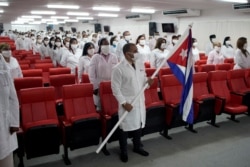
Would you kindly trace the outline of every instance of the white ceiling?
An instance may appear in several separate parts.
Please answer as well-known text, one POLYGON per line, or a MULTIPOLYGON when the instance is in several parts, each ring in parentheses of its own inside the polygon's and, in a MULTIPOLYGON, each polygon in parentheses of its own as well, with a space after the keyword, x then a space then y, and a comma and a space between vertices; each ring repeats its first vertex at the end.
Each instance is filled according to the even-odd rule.
MULTIPOLYGON (((94 6, 117 6, 121 8, 121 12, 111 12, 114 13, 118 13, 120 18, 130 14, 130 9, 133 7, 149 8, 154 9, 158 12, 163 10, 188 8, 193 9, 209 9, 214 8, 219 10, 221 8, 232 8, 232 3, 224 2, 217 0, 67 0, 69 1, 63 0, 0 0, 1 3, 5 1, 9 2, 9 6, 5 7, 0 7, 0 9, 3 9, 4 11, 0 18, 0 22, 6 23, 10 23, 10 22, 15 20, 19 17, 23 15, 30 15, 30 10, 52 10, 57 12, 56 16, 66 16, 66 12, 70 11, 85 12, 89 12, 91 17, 93 17, 98 20, 102 19, 97 16, 98 11, 93 11, 92 8, 94 6), (79 5, 80 9, 75 10, 63 9, 49 9, 45 6, 48 4, 52 4, 75 5, 79 5)), ((42 18, 49 18, 50 16, 48 15, 42 18)), ((75 17, 71 17, 69 18, 75 19, 75 17)))

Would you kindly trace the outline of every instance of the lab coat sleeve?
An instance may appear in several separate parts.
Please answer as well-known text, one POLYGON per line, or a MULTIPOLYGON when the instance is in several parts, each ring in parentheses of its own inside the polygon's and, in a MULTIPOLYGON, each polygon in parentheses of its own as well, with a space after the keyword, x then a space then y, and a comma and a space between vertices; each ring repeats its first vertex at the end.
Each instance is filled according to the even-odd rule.
POLYGON ((122 73, 120 69, 116 68, 115 67, 112 71, 111 78, 111 87, 113 94, 117 100, 120 105, 124 104, 125 102, 126 104, 126 100, 125 98, 122 94, 121 90, 122 80, 122 73))
POLYGON ((211 51, 208 55, 207 64, 213 64, 214 58, 214 56, 212 52, 211 51))
POLYGON ((17 96, 14 85, 12 80, 9 81, 10 85, 10 96, 9 98, 10 102, 9 109, 11 118, 10 119, 10 127, 19 127, 20 122, 19 117, 19 104, 17 96))
POLYGON ((18 78, 23 78, 22 70, 21 69, 19 63, 18 65, 18 69, 17 67, 18 73, 18 78))
POLYGON ((91 60, 90 62, 89 69, 89 78, 91 83, 93 84, 94 90, 97 89, 98 89, 97 73, 98 63, 98 55, 94 55, 91 60))
POLYGON ((61 58, 60 62, 60 66, 61 65, 65 67, 66 66, 67 58, 68 54, 67 56, 68 52, 66 51, 64 51, 61 58))
POLYGON ((155 68, 156 67, 155 62, 155 56, 154 52, 151 52, 150 59, 150 64, 151 68, 155 68))
POLYGON ((78 68, 78 78, 80 82, 82 78, 83 77, 81 77, 84 72, 84 61, 82 57, 79 59, 78 68))
POLYGON ((244 56, 242 52, 241 54, 241 51, 237 50, 239 51, 236 51, 235 60, 235 64, 236 64, 242 68, 244 69, 248 68, 247 64, 244 60, 242 56, 244 56))

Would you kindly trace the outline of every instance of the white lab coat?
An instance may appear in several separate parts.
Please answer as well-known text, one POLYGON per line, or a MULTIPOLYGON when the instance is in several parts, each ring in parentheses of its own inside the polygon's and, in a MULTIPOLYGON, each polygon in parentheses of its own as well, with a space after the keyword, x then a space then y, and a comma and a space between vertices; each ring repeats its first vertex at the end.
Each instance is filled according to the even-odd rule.
POLYGON ((28 51, 32 50, 32 44, 33 42, 31 38, 25 37, 24 41, 25 43, 25 50, 28 51))
POLYGON ((53 50, 53 56, 52 60, 53 58, 53 63, 60 64, 61 59, 63 54, 64 49, 61 47, 55 47, 57 48, 53 50))
POLYGON ((246 56, 242 53, 240 49, 237 49, 235 55, 235 64, 233 69, 245 69, 250 68, 250 54, 246 54, 248 55, 246 56))
POLYGON ((224 45, 221 47, 221 52, 225 59, 226 58, 234 58, 235 52, 235 51, 232 47, 228 46, 228 47, 224 45))
POLYGON ((33 54, 39 53, 40 55, 40 49, 42 45, 37 43, 34 43, 32 44, 33 54))
POLYGON ((45 46, 43 43, 40 48, 40 53, 39 51, 41 58, 42 59, 50 57, 49 52, 50 54, 50 49, 49 45, 45 46))
POLYGON ((13 80, 16 78, 23 78, 22 70, 21 69, 17 60, 15 60, 17 59, 11 56, 10 58, 10 62, 8 63, 6 63, 10 71, 10 74, 13 80))
MULTIPOLYGON (((127 102, 128 103, 132 104, 132 101, 139 92, 143 87, 147 80, 147 79, 143 62, 137 61, 135 63, 136 71, 129 62, 125 59, 118 64, 118 65, 113 68, 111 80, 111 86, 113 94, 116 98, 118 102, 119 106, 118 113, 119 119, 123 115, 125 111, 123 107, 122 108, 122 104, 127 102)), ((142 93, 142 94, 133 106, 133 108, 127 115, 123 121, 121 122, 120 127, 123 131, 131 131, 136 130, 140 128, 144 128, 145 126, 146 115, 145 106, 145 100, 144 93, 142 93)))
POLYGON ((140 46, 142 45, 137 44, 136 47, 137 45, 138 53, 141 53, 139 54, 143 55, 143 60, 144 62, 148 62, 150 59, 151 51, 149 47, 150 46, 144 45, 144 47, 140 46))
POLYGON ((10 134, 10 127, 19 127, 19 105, 14 85, 12 79, 11 79, 9 71, 4 59, 1 55, 0 58, 0 95, 1 93, 0 100, 0 160, 2 160, 11 154, 18 147, 16 133, 10 134))
MULTIPOLYGON (((158 49, 155 49, 153 50, 151 55, 150 58, 150 64, 151 68, 158 68, 162 62, 167 56, 169 53, 170 52, 166 49, 163 51, 161 51, 161 50, 157 48, 158 49)), ((167 63, 167 61, 163 67, 169 67, 167 63)))
POLYGON ((214 47, 213 48, 213 43, 209 42, 206 44, 205 51, 206 56, 208 56, 211 51, 212 51, 214 47))
POLYGON ((195 63, 197 61, 200 60, 199 51, 197 47, 193 48, 192 47, 192 52, 194 60, 195 63))
POLYGON ((16 50, 26 50, 26 48, 25 39, 19 38, 18 37, 15 43, 16 47, 16 50))
POLYGON ((156 41, 156 40, 157 39, 153 38, 149 40, 149 47, 151 51, 155 49, 156 41))
POLYGON ((220 53, 222 52, 218 53, 215 49, 211 51, 208 55, 207 64, 215 64, 213 65, 219 64, 223 64, 224 62, 224 58, 222 54, 220 53))
POLYGON ((122 61, 124 59, 123 48, 125 44, 126 44, 130 42, 125 40, 126 39, 121 39, 118 43, 117 45, 116 52, 117 57, 119 61, 122 61))
POLYGON ((82 76, 83 73, 87 73, 88 75, 89 71, 89 67, 91 59, 90 57, 86 55, 87 56, 82 56, 79 58, 78 69, 78 76, 79 82, 81 82, 82 76))
POLYGON ((77 65, 78 67, 79 59, 82 53, 81 49, 76 49, 74 52, 74 53, 71 51, 69 51, 67 56, 66 59, 66 67, 70 68, 71 70, 71 74, 75 74, 76 70, 77 65))

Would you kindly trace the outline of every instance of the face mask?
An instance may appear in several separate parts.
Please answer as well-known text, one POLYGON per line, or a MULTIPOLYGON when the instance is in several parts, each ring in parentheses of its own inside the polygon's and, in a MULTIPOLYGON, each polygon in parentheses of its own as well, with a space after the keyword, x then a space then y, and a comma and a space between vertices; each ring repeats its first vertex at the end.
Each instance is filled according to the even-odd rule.
POLYGON ((221 48, 222 47, 215 46, 214 49, 218 52, 220 52, 221 48))
POLYGON ((102 45, 101 47, 101 51, 104 55, 108 55, 109 53, 109 45, 102 45))
POLYGON ((117 46, 118 42, 117 41, 113 41, 113 45, 117 46))
POLYGON ((55 41, 51 41, 51 44, 54 45, 55 43, 55 41))
POLYGON ((212 41, 213 43, 216 42, 216 38, 212 38, 212 41))
POLYGON ((161 45, 161 49, 166 49, 167 47, 166 43, 162 43, 161 45))
POLYGON ((41 39, 37 39, 37 42, 40 43, 43 41, 41 39))
POLYGON ((243 47, 246 51, 248 47, 248 44, 246 42, 243 47))
POLYGON ((179 41, 175 39, 171 41, 174 43, 175 44, 179 41))
POLYGON ((92 55, 90 56, 94 55, 95 49, 88 49, 87 53, 89 54, 87 55, 92 55))
POLYGON ((77 38, 77 41, 80 42, 81 42, 81 38, 77 38))
POLYGON ((146 44, 146 40, 141 40, 140 39, 139 44, 144 46, 146 44))
POLYGON ((33 36, 30 38, 33 40, 35 40, 35 37, 33 36))
POLYGON ((11 51, 10 50, 8 51, 2 51, 2 55, 7 58, 11 57, 11 51))
POLYGON ((229 40, 225 42, 227 46, 228 45, 231 45, 231 41, 229 40))
POLYGON ((125 36, 125 40, 130 41, 131 40, 131 36, 129 35, 127 36, 125 36))
POLYGON ((65 45, 67 47, 69 47, 69 42, 66 42, 65 45))
POLYGON ((74 50, 76 50, 78 46, 77 44, 71 44, 71 48, 74 50))
POLYGON ((198 46, 198 43, 196 42, 194 43, 193 44, 194 47, 198 46))
POLYGON ((61 47, 61 42, 55 42, 55 44, 57 47, 61 47))
POLYGON ((92 40, 95 41, 96 41, 97 38, 93 37, 92 40))
POLYGON ((134 53, 133 56, 135 57, 132 58, 131 56, 132 61, 135 61, 139 59, 140 55, 139 53, 134 53))
POLYGON ((86 42, 88 41, 88 38, 83 38, 83 41, 86 42))
POLYGON ((71 38, 72 35, 70 34, 65 35, 70 38, 71 38))
POLYGON ((47 45, 49 42, 50 41, 45 41, 43 42, 47 45))

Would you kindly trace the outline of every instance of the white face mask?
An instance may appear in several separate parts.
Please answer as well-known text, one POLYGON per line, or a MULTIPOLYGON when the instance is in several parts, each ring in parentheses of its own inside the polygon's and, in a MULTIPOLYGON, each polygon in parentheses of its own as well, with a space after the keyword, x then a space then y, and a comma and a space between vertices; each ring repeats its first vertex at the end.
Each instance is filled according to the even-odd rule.
POLYGON ((57 47, 61 47, 61 42, 55 42, 55 44, 57 47))
POLYGON ((194 47, 197 47, 198 45, 197 41, 196 43, 195 41, 193 44, 194 47))
POLYGON ((51 44, 54 45, 55 43, 55 41, 51 41, 51 44))
POLYGON ((71 48, 74 50, 76 50, 78 46, 77 44, 71 44, 71 48))
POLYGON ((36 38, 33 36, 30 38, 33 40, 36 38))
POLYGON ((219 53, 221 49, 221 47, 215 46, 214 49, 219 53))
POLYGON ((11 57, 11 51, 9 50, 7 51, 2 51, 2 55, 7 58, 11 57))
POLYGON ((105 54, 103 55, 108 55, 109 53, 109 45, 102 45, 101 48, 101 53, 105 54))
POLYGON ((86 42, 88 41, 88 38, 83 38, 83 41, 86 42))
POLYGON ((175 44, 179 41, 175 39, 171 41, 174 43, 175 44))
POLYGON ((217 41, 216 38, 212 38, 212 42, 215 43, 217 41))
POLYGON ((87 53, 89 53, 87 54, 93 56, 95 52, 95 49, 88 49, 87 53))
POLYGON ((128 36, 125 36, 125 40, 130 41, 131 40, 131 36, 130 35, 126 35, 128 36))
POLYGON ((246 42, 243 47, 246 51, 248 47, 248 44, 246 42))
POLYGON ((37 43, 41 43, 42 41, 42 39, 37 39, 37 43))
POLYGON ((143 46, 146 44, 146 40, 139 40, 139 44, 143 46))
POLYGON ((162 43, 161 45, 161 49, 166 49, 167 47, 166 43, 162 43))
POLYGON ((67 47, 69 47, 69 42, 66 42, 65 45, 67 47))
POLYGON ((93 37, 92 39, 95 43, 97 39, 97 38, 93 37))
POLYGON ((227 46, 228 45, 231 45, 231 41, 229 40, 225 42, 227 46))
POLYGON ((134 53, 133 56, 135 57, 131 58, 133 62, 134 60, 134 62, 139 59, 140 55, 139 53, 134 53))
POLYGON ((49 42, 50 41, 45 41, 43 42, 47 45, 49 42))
POLYGON ((72 35, 70 34, 65 35, 70 38, 71 38, 72 35))

